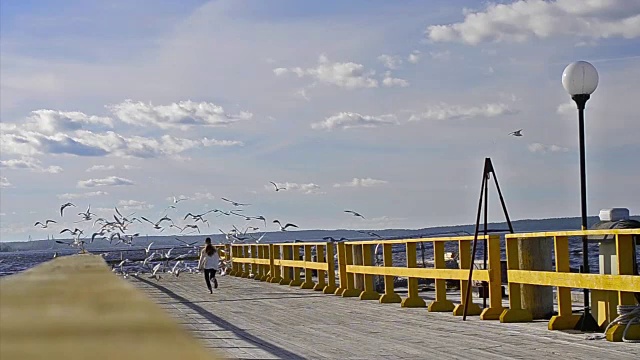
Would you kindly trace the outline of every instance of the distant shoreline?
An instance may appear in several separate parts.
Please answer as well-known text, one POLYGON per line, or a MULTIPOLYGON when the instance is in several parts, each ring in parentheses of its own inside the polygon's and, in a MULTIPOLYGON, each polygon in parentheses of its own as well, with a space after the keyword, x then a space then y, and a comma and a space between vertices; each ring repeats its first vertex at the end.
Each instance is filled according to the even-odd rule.
MULTIPOLYGON (((356 230, 338 229, 329 230, 319 229, 280 232, 282 231, 268 231, 264 242, 284 242, 296 240, 306 241, 311 240, 320 240, 327 235, 336 238, 344 237, 350 240, 355 239, 361 240, 371 238, 370 236, 360 233, 356 230)), ((579 230, 581 221, 580 217, 563 217, 559 218, 529 219, 511 220, 515 232, 527 232, 573 230, 579 230)), ((360 229, 375 232, 384 238, 426 235, 443 232, 467 232, 472 233, 475 229, 475 223, 465 225, 439 226, 416 229, 360 229)), ((178 234, 174 235, 156 235, 152 233, 140 235, 134 242, 134 247, 145 246, 152 242, 157 246, 164 245, 172 246, 180 244, 174 238, 199 240, 209 236, 216 242, 225 242, 225 236, 216 231, 211 233, 193 234, 182 236, 178 234)), ((0 252, 7 252, 33 250, 55 250, 70 249, 66 245, 54 243, 50 240, 44 239, 39 240, 5 241, 0 242, 0 252)), ((109 243, 103 240, 97 240, 92 244, 86 244, 88 250, 112 247, 109 243)), ((491 228, 506 228, 506 222, 490 223, 491 228)), ((598 216, 590 216, 588 219, 589 227, 599 221, 598 216)), ((113 246, 114 249, 126 249, 132 247, 124 246, 113 246)), ((634 215, 629 218, 640 221, 640 215, 634 215)), ((54 240, 67 240, 61 237, 54 240)))

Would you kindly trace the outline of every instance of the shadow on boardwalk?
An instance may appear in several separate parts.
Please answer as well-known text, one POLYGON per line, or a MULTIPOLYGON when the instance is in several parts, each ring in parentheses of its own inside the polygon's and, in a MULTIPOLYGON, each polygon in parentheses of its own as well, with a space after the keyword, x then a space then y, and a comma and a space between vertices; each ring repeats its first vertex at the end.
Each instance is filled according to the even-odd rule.
MULTIPOLYGON (((297 360, 305 358, 268 342, 248 333, 242 329, 208 311, 195 303, 156 283, 140 277, 134 277, 139 281, 150 286, 155 288, 184 305, 188 307, 212 323, 224 329, 232 332, 239 337, 274 356, 286 359, 292 359, 297 360)), ((235 301, 233 300, 217 300, 220 301, 235 301)), ((206 301, 210 303, 215 301, 206 301)))

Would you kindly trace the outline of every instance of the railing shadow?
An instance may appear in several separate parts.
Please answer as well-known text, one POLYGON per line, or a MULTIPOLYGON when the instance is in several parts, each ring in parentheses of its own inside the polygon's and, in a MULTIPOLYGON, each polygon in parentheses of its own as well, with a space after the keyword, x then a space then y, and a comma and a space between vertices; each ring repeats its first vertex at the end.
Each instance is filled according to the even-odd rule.
POLYGON ((249 333, 227 321, 215 315, 198 305, 168 289, 158 284, 143 278, 135 276, 133 276, 136 280, 153 287, 166 294, 170 297, 183 304, 191 309, 212 323, 234 333, 234 334, 250 343, 274 356, 277 356, 283 359, 305 359, 305 358, 264 340, 249 333))

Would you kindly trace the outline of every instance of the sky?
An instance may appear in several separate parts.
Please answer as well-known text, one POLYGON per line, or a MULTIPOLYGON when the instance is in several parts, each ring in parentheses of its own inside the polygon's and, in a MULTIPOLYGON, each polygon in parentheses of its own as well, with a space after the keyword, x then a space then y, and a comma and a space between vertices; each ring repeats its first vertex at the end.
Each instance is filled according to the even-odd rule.
MULTIPOLYGON (((364 229, 413 228, 474 223, 485 157, 491 157, 511 219, 580 216, 579 158, 577 109, 560 83, 563 69, 574 60, 590 61, 598 70, 600 83, 585 107, 588 213, 595 216, 603 208, 626 207, 634 214, 640 214, 640 123, 635 105, 640 97, 640 2, 623 0, 433 1, 218 1, 38 1, 6 0, 0 4, 0 225, 0 242, 59 236, 60 229, 80 226, 89 234, 94 221, 82 222, 78 214, 90 207, 96 217, 111 218, 115 209, 156 221, 166 214, 179 226, 192 223, 183 214, 236 208, 221 198, 251 205, 239 206, 247 216, 266 216, 267 223, 209 212, 210 227, 200 224, 203 234, 255 225, 266 231, 278 231, 274 219, 306 229, 364 229), (58 221, 44 229, 32 224, 48 219, 58 221), (68 201, 75 204, 60 217, 60 206, 68 201), (522 128, 522 138, 508 134, 522 128), (356 210, 364 219, 343 211, 356 210), (285 189, 277 192, 270 181, 285 189)), ((503 221, 493 182, 489 194, 489 220, 503 221)), ((134 230, 142 234, 159 234, 150 224, 137 224, 134 230)), ((180 234, 178 228, 167 228, 161 235, 180 234)))

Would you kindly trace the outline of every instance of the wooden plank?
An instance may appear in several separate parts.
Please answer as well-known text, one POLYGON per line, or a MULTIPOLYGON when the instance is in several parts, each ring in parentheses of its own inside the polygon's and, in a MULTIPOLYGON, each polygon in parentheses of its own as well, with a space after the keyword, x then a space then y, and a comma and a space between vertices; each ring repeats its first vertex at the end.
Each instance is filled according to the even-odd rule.
POLYGON ((546 237, 563 236, 570 237, 585 236, 608 235, 620 234, 623 235, 640 235, 640 229, 608 229, 604 230, 586 230, 566 231, 544 232, 524 233, 506 234, 505 237, 508 238, 531 238, 546 237))
POLYGON ((0 359, 89 359, 93 360, 102 359, 208 359, 217 358, 212 351, 205 348, 143 293, 111 272, 101 257, 90 255, 78 255, 61 257, 18 274, 0 279, 0 359))
MULTIPOLYGON (((346 265, 347 272, 351 273, 368 274, 385 276, 411 277, 420 278, 442 279, 457 280, 468 280, 469 273, 469 269, 441 269, 419 268, 369 266, 353 265, 346 265)), ((473 273, 473 280, 488 281, 489 277, 488 270, 475 270, 473 273)))
POLYGON ((584 288, 602 290, 611 290, 629 292, 640 292, 640 276, 636 275, 622 275, 588 274, 541 271, 513 270, 508 270, 509 283, 514 283, 553 286, 572 288, 584 288))

